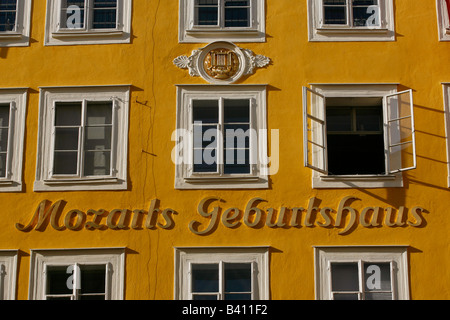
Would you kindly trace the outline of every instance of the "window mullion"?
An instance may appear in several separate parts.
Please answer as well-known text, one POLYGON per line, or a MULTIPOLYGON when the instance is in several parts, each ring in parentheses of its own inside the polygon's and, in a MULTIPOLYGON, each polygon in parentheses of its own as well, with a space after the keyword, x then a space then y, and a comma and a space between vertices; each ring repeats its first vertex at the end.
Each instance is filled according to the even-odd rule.
POLYGON ((223 300, 225 299, 225 295, 224 291, 225 289, 225 285, 224 280, 225 282, 224 275, 224 262, 222 259, 219 263, 219 295, 218 300, 223 300))
POLYGON ((90 11, 93 10, 93 6, 94 7, 92 3, 95 0, 85 0, 85 4, 84 21, 85 25, 84 28, 86 31, 90 31, 92 27, 92 22, 91 20, 93 16, 93 12, 90 11))
POLYGON ((80 137, 79 139, 78 162, 79 170, 78 175, 80 178, 84 176, 84 173, 85 145, 86 121, 87 101, 85 98, 82 103, 81 126, 80 124, 79 133, 80 137))
POLYGON ((353 27, 353 0, 347 0, 347 20, 348 18, 347 24, 349 27, 353 27))
POLYGON ((218 22, 219 28, 224 28, 225 26, 225 0, 219 0, 218 3, 218 22))
POLYGON ((358 266, 359 276, 358 274, 359 282, 359 292, 358 297, 359 295, 359 300, 365 300, 365 292, 364 287, 365 289, 364 276, 364 264, 362 260, 359 260, 358 262, 358 266))
POLYGON ((74 300, 79 300, 79 289, 80 291, 79 284, 81 283, 80 274, 80 268, 78 263, 75 263, 74 265, 73 276, 74 274, 73 281, 73 293, 74 300))
POLYGON ((219 100, 219 122, 218 126, 217 147, 217 160, 218 164, 217 164, 219 176, 224 174, 224 155, 225 151, 224 140, 224 133, 225 135, 224 128, 224 99, 222 96, 219 100))

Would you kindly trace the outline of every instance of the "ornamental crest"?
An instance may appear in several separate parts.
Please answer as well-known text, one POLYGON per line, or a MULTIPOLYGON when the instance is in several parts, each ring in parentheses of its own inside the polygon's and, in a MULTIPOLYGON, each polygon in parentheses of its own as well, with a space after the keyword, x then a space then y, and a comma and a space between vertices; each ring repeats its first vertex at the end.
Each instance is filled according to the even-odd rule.
POLYGON ((270 63, 270 59, 261 55, 255 55, 250 49, 243 49, 238 47, 232 43, 220 41, 212 43, 205 47, 192 52, 191 56, 180 56, 174 59, 174 64, 181 69, 188 69, 191 76, 195 77, 199 76, 211 83, 233 83, 245 75, 253 74, 255 69, 265 67, 270 63))

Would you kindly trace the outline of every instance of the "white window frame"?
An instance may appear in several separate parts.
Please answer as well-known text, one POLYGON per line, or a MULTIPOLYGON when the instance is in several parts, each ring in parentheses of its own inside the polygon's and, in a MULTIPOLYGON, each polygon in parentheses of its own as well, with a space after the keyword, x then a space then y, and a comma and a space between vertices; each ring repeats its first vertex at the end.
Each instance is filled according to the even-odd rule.
POLYGON ((34 191, 47 191, 114 190, 127 190, 127 160, 128 138, 128 129, 130 86, 126 85, 119 86, 77 87, 40 87, 39 125, 36 176, 34 191), (113 101, 113 121, 111 155, 111 175, 105 176, 80 177, 58 176, 52 174, 53 158, 54 125, 55 102, 81 102, 85 100, 90 101, 113 101))
MULTIPOLYGON (((106 300, 124 300, 125 260, 125 248, 82 248, 78 249, 31 249, 30 273, 29 286, 29 300, 45 300, 46 296, 45 290, 46 288, 46 271, 48 266, 66 266, 79 264, 84 265, 98 265, 105 264, 109 270, 107 268, 106 295, 106 300)), ((68 278, 75 274, 67 273, 68 278)))
MULTIPOLYGON (((117 26, 113 29, 95 29, 89 28, 90 23, 88 13, 90 4, 86 6, 85 15, 85 28, 81 29, 66 29, 60 28, 61 4, 61 0, 47 0, 47 11, 46 26, 44 44, 48 46, 55 45, 79 45, 102 44, 125 43, 130 43, 131 39, 131 24, 132 0, 117 0, 117 26)), ((84 0, 86 4, 94 0, 84 0)))
POLYGON ((30 35, 31 13, 32 0, 16 0, 17 2, 16 22, 15 26, 15 30, 11 31, 6 31, 0 32, 0 47, 29 46, 30 39, 30 35))
POLYGON ((447 181, 449 189, 450 187, 450 83, 442 83, 443 90, 444 106, 445 127, 446 139, 447 164, 447 181))
MULTIPOLYGON (((335 262, 339 263, 344 262, 350 262, 359 263, 363 262, 382 263, 391 263, 391 280, 393 295, 393 300, 410 300, 409 290, 408 263, 408 246, 348 246, 344 247, 334 246, 314 246, 315 270, 315 296, 316 300, 332 300, 330 264, 335 262)), ((360 282, 360 290, 362 284, 360 282)))
POLYGON ((220 40, 244 42, 265 42, 265 0, 251 0, 250 19, 250 27, 227 27, 221 26, 221 19, 223 19, 223 14, 220 14, 224 6, 224 0, 219 0, 219 21, 217 26, 195 26, 194 0, 179 0, 179 43, 202 43, 220 40))
POLYGON ((9 122, 8 149, 6 168, 7 173, 6 177, 0 178, 0 192, 21 192, 23 187, 22 174, 24 146, 25 124, 27 102, 28 88, 16 88, 6 89, 0 88, 0 104, 9 104, 10 106, 9 122))
POLYGON ((18 250, 0 250, 0 300, 15 300, 16 298, 17 277, 18 261, 18 250))
MULTIPOLYGON (((175 189, 231 189, 235 188, 256 189, 263 189, 268 188, 268 164, 263 161, 268 159, 267 142, 266 85, 178 85, 177 90, 177 130, 175 156, 175 189), (193 173, 193 162, 192 101, 197 99, 218 100, 223 99, 251 99, 250 126, 255 134, 250 134, 250 160, 251 174, 227 174, 193 173), (187 134, 187 138, 180 135, 187 134)), ((217 156, 219 166, 221 157, 217 156)))
POLYGON ((252 273, 252 300, 269 300, 269 246, 260 246, 258 247, 174 247, 175 264, 174 295, 175 300, 192 300, 191 283, 191 274, 190 272, 192 264, 227 263, 251 263, 253 268, 252 273))
MULTIPOLYGON (((313 84, 310 89, 306 87, 303 88, 303 105, 304 165, 313 170, 312 179, 312 188, 374 188, 403 187, 403 177, 402 172, 416 168, 416 156, 414 120, 414 112, 411 117, 412 129, 413 161, 413 166, 396 170, 389 171, 390 167, 400 166, 401 162, 401 153, 391 159, 392 164, 389 162, 387 149, 390 149, 387 128, 391 122, 396 121, 395 114, 388 118, 388 107, 387 98, 402 94, 409 94, 410 98, 410 107, 413 111, 412 90, 398 92, 397 89, 398 84, 313 84), (383 120, 384 132, 386 169, 391 173, 386 174, 372 175, 339 175, 333 176, 328 174, 327 164, 326 143, 323 147, 325 151, 322 156, 316 156, 313 151, 312 163, 310 163, 309 154, 311 143, 308 141, 306 132, 308 126, 306 122, 308 117, 307 113, 308 107, 312 103, 308 101, 308 93, 312 93, 323 99, 324 104, 327 97, 334 98, 339 97, 343 98, 356 97, 372 97, 383 98, 383 120)), ((318 102, 317 105, 311 106, 315 109, 327 108, 318 102)), ((323 122, 323 134, 326 138, 326 121, 323 122)), ((313 138, 313 142, 318 141, 323 139, 313 138)), ((320 117, 324 120, 325 115, 323 113, 320 117)), ((312 148, 319 148, 312 145, 312 148)))
POLYGON ((450 41, 450 19, 447 7, 447 5, 445 0, 436 0, 437 18, 438 33, 439 41, 450 41))
MULTIPOLYGON (((355 27, 351 26, 350 22, 346 25, 327 25, 323 24, 323 0, 308 0, 308 29, 309 41, 395 41, 395 34, 394 11, 393 0, 379 0, 380 6, 379 4, 380 25, 372 27, 355 27)), ((346 11, 351 12, 351 5, 347 3, 348 10, 346 11)), ((347 14, 349 21, 352 14, 347 14)))

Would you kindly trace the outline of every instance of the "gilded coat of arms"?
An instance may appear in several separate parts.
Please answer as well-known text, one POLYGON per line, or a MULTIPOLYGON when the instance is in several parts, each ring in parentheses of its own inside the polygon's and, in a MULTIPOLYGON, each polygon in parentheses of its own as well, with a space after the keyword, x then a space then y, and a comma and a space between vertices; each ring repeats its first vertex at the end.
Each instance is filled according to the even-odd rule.
POLYGON ((211 50, 206 56, 204 60, 204 69, 207 74, 211 77, 215 79, 225 80, 230 78, 234 76, 239 70, 239 59, 237 55, 232 50, 224 48, 216 48, 218 49, 211 50))

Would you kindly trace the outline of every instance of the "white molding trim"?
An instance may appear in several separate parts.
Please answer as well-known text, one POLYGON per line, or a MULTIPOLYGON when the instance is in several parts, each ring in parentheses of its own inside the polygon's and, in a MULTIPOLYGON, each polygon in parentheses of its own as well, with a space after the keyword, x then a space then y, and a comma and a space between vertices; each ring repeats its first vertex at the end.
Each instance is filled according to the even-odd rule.
POLYGON ((15 300, 16 298, 17 283, 18 259, 18 254, 19 250, 0 250, 0 290, 4 290, 0 294, 0 300, 15 300))
POLYGON ((446 4, 445 0, 436 0, 437 23, 438 31, 438 37, 439 41, 450 41, 450 18, 448 14, 448 9, 446 8, 446 4))

